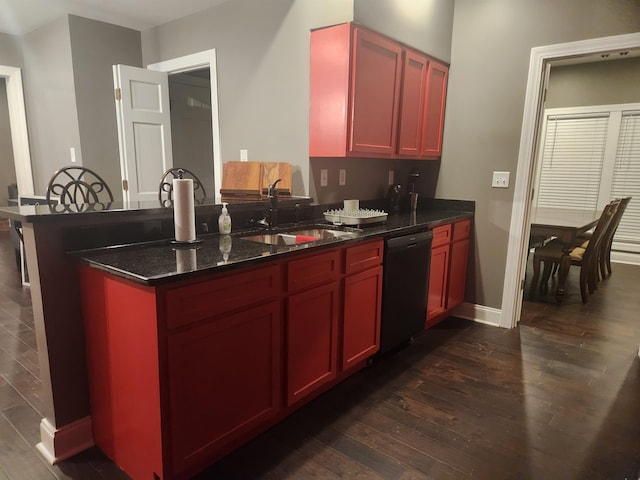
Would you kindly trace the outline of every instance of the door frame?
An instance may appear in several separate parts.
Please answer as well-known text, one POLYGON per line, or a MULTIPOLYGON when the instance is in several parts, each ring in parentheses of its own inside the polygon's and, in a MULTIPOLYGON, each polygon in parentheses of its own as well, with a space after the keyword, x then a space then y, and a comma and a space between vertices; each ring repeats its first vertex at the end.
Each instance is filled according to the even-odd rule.
POLYGON ((544 96, 548 78, 547 71, 552 62, 586 56, 602 54, 611 54, 627 50, 640 48, 640 33, 626 34, 532 48, 530 58, 516 177, 511 217, 501 310, 500 327, 511 328, 516 327, 521 315, 530 225, 530 212, 533 176, 535 169, 537 145, 540 132, 540 121, 543 110, 544 96))
POLYGON ((34 195, 34 186, 31 161, 26 115, 22 77, 20 68, 0 65, 0 77, 5 79, 10 126, 16 178, 19 195, 34 195))
POLYGON ((212 125, 213 155, 214 191, 215 203, 221 203, 222 164, 220 134, 217 77, 216 49, 209 50, 200 52, 169 60, 159 62, 147 65, 147 69, 165 72, 170 75, 177 73, 182 73, 209 67, 210 73, 211 105, 212 125))

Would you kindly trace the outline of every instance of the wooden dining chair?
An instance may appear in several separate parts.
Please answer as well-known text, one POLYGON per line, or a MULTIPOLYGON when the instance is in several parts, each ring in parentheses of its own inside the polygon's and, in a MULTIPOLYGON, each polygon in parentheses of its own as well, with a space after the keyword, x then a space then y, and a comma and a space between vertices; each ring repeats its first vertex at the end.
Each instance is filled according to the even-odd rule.
MULTIPOLYGON (((620 204, 620 200, 616 200, 609 203, 605 208, 597 224, 593 234, 585 248, 579 246, 573 247, 569 253, 570 265, 580 266, 580 290, 583 304, 587 302, 589 294, 594 292, 596 288, 599 260, 600 246, 620 204)), ((540 274, 540 266, 544 261, 544 269, 540 285, 542 287, 547 284, 553 268, 560 265, 563 257, 566 253, 565 246, 559 243, 553 242, 534 250, 534 276, 532 282, 532 288, 536 287, 540 274)))
POLYGON ((197 204, 202 204, 207 198, 206 192, 204 186, 197 176, 191 171, 185 168, 177 167, 172 167, 164 172, 160 181, 158 197, 160 202, 163 206, 170 207, 173 205, 173 180, 179 178, 192 179, 194 187, 194 199, 197 204))
POLYGON ((599 273, 601 278, 603 279, 611 275, 612 271, 611 264, 611 252, 613 239, 620 223, 622 217, 632 197, 625 197, 620 199, 620 203, 617 211, 608 228, 600 247, 599 262, 599 273))

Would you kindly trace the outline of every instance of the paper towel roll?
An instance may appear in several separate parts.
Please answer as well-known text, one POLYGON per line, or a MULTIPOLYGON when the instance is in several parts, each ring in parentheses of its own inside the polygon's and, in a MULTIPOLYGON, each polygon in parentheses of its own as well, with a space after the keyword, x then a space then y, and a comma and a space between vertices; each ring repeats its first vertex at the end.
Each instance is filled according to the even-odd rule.
POLYGON ((173 179, 173 186, 174 209, 175 237, 176 241, 192 241, 196 240, 193 183, 193 179, 173 179))
POLYGON ((181 248, 176 250, 176 269, 178 273, 192 271, 197 269, 197 259, 196 252, 195 248, 181 248))

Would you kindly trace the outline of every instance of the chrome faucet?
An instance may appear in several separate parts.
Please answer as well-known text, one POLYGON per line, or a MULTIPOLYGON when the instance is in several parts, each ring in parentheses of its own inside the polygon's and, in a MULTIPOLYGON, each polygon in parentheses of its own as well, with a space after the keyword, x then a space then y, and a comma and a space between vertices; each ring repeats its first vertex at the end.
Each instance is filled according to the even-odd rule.
POLYGON ((278 221, 278 192, 277 185, 282 179, 277 179, 272 183, 268 185, 267 194, 270 204, 268 222, 268 226, 270 230, 275 227, 277 227, 278 221))

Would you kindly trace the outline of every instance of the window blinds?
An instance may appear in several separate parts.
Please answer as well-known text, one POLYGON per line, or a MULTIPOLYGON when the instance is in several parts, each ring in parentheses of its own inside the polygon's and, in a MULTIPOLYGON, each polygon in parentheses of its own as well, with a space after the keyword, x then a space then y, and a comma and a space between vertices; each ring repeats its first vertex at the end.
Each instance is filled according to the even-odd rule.
POLYGON ((619 242, 640 244, 640 112, 623 113, 618 140, 611 191, 611 198, 632 197, 622 217, 614 241, 619 242))
POLYGON ((580 209, 591 208, 596 209, 597 205, 606 143, 609 114, 573 115, 551 116, 547 118, 547 125, 542 155, 542 161, 537 194, 537 205, 541 207, 580 209))

